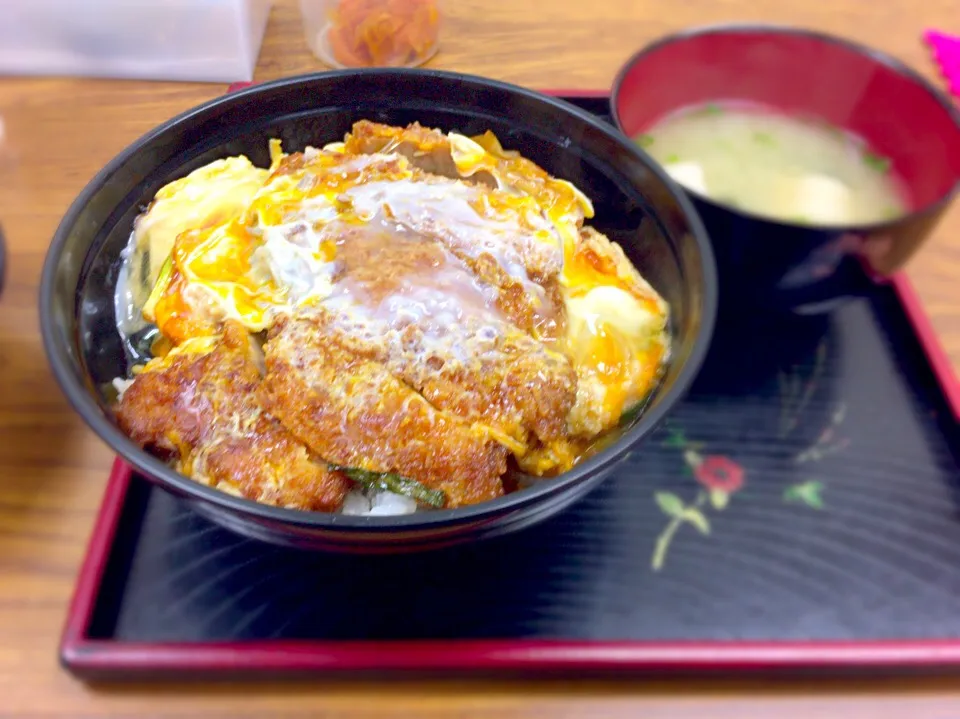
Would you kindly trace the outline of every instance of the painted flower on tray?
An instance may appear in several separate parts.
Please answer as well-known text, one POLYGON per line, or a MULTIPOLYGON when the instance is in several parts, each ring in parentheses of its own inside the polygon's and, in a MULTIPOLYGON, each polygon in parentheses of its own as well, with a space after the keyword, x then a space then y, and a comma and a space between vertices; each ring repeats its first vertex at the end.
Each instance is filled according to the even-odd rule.
MULTIPOLYGON (((669 429, 663 445, 680 451, 687 475, 697 483, 696 492, 689 502, 675 491, 658 491, 653 495, 657 506, 669 519, 656 541, 651 560, 651 568, 657 572, 664 566, 671 544, 685 526, 707 537, 712 531, 711 514, 725 510, 734 496, 746 487, 747 469, 727 455, 706 453, 704 443, 690 441, 677 427, 669 429)), ((826 355, 825 346, 821 345, 816 352, 813 371, 806 379, 793 372, 781 374, 781 412, 779 434, 781 440, 789 439, 801 425, 801 420, 814 393, 826 355)), ((818 462, 849 447, 849 440, 840 433, 846 416, 846 405, 841 402, 835 408, 813 442, 782 461, 795 467, 818 462)), ((787 486, 782 492, 782 501, 789 504, 800 504, 815 510, 823 509, 826 484, 818 479, 807 479, 787 486)))
POLYGON ((744 483, 744 470, 740 465, 727 457, 718 455, 710 455, 702 458, 694 452, 687 452, 684 457, 693 470, 694 476, 701 485, 708 490, 722 491, 731 494, 742 488, 744 483), (690 458, 686 455, 695 455, 690 458))
POLYGON ((799 464, 814 461, 818 461, 847 448, 850 444, 848 437, 840 436, 839 431, 846 414, 846 405, 842 402, 836 408, 814 442, 794 456, 793 461, 799 464))
POLYGON ((673 492, 656 492, 654 497, 661 511, 671 519, 658 537, 651 562, 652 568, 656 571, 663 567, 672 540, 684 525, 689 525, 704 535, 709 535, 711 530, 710 522, 706 514, 708 504, 715 511, 722 511, 727 507, 731 496, 743 488, 745 481, 745 469, 727 456, 713 454, 703 455, 698 451, 702 444, 689 442, 681 432, 673 431, 667 441, 668 446, 682 449, 685 463, 690 472, 701 487, 691 503, 687 503, 673 492))
POLYGON ((814 509, 822 509, 824 505, 822 494, 824 487, 823 482, 818 480, 810 480, 792 485, 786 488, 783 495, 783 500, 788 503, 800 503, 814 509))

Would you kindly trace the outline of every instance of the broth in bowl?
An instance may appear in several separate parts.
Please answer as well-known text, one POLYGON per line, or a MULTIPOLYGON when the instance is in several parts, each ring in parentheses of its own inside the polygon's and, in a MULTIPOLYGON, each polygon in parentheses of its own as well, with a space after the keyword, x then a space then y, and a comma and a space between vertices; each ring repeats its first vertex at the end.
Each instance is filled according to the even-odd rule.
POLYGON ((871 224, 893 219, 910 211, 904 182, 898 177, 889 158, 873 151, 863 138, 820 120, 792 116, 758 104, 732 103, 713 103, 691 106, 669 114, 635 139, 678 183, 715 201, 767 218, 796 224, 823 225, 871 224))
POLYGON ((940 90, 898 59, 849 40, 801 28, 751 24, 696 28, 654 40, 628 60, 618 74, 611 97, 611 113, 618 128, 631 139, 643 139, 646 151, 686 187, 711 240, 722 285, 720 311, 728 315, 826 312, 852 297, 873 292, 873 279, 899 271, 928 238, 960 185, 960 110, 940 90))

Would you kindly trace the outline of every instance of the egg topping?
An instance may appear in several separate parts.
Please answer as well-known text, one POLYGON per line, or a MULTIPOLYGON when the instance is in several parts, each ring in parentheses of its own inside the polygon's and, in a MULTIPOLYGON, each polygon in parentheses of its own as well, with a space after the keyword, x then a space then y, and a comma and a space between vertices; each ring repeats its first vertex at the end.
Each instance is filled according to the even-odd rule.
POLYGON ((271 169, 256 168, 244 157, 227 158, 203 167, 162 189, 135 227, 129 251, 143 257, 143 278, 153 285, 142 312, 180 352, 215 335, 225 320, 234 320, 254 334, 268 329, 281 318, 321 313, 356 342, 377 353, 392 371, 402 374, 415 357, 444 365, 508 360, 511 344, 532 338, 543 345, 544 362, 567 358, 577 372, 576 400, 567 418, 567 437, 540 443, 512 424, 486 429, 514 454, 525 470, 540 474, 568 470, 595 436, 616 424, 623 413, 647 397, 669 353, 667 304, 628 261, 619 246, 583 223, 595 214, 590 200, 570 183, 553 177, 531 161, 503 148, 491 132, 472 137, 411 126, 405 129, 359 122, 343 141, 286 155, 277 140, 270 141, 271 169))

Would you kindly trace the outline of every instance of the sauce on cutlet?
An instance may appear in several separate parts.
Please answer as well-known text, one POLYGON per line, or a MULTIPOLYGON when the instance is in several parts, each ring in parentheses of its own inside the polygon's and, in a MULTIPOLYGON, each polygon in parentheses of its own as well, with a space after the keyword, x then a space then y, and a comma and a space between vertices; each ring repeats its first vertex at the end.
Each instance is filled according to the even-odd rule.
POLYGON ((338 269, 332 293, 326 303, 336 302, 342 292, 357 299, 374 318, 386 323, 391 329, 401 329, 410 324, 417 324, 427 335, 435 335, 471 317, 504 323, 507 319, 497 305, 498 289, 483 282, 440 243, 377 223, 369 223, 341 236, 337 243, 337 259, 338 269))

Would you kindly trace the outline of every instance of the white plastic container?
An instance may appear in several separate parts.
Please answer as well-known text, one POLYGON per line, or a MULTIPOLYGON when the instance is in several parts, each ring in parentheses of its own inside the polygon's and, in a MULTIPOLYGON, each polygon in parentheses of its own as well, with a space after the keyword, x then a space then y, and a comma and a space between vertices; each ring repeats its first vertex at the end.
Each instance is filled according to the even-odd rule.
POLYGON ((158 80, 232 82, 252 80, 272 0, 0 0, 0 75, 67 75, 158 80))

